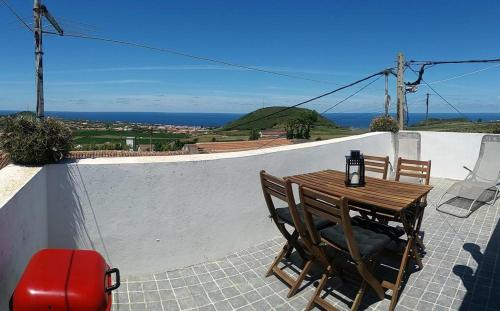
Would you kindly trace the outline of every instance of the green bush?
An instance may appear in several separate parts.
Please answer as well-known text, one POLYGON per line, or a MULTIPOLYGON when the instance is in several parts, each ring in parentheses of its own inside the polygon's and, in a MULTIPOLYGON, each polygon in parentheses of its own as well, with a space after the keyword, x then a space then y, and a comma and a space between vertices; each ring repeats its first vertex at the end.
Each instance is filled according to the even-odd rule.
POLYGON ((260 133, 257 129, 253 129, 250 131, 249 140, 258 140, 260 137, 260 133))
POLYGON ((1 131, 3 132, 0 142, 0 148, 9 153, 11 160, 15 163, 29 165, 37 165, 56 162, 62 159, 68 154, 71 149, 72 143, 72 133, 69 127, 62 122, 51 118, 40 120, 33 116, 29 115, 19 115, 6 118, 1 131))
POLYGON ((495 122, 492 127, 492 129, 491 133, 498 134, 500 134, 500 124, 499 122, 495 122))
POLYGON ((382 131, 396 133, 399 131, 399 127, 396 121, 392 117, 388 116, 378 116, 380 117, 376 117, 372 120, 369 128, 371 132, 382 131))

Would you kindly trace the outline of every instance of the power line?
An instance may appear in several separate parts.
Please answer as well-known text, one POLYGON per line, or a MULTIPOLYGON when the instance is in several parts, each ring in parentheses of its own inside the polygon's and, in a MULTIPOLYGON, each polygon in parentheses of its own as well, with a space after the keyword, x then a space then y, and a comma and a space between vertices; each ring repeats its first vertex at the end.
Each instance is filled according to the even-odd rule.
POLYGON ((338 102, 321 113, 321 115, 322 115, 334 108, 351 98, 359 93, 378 80, 383 76, 381 75, 378 76, 378 77, 364 86, 348 96, 338 102))
POLYGON ((33 30, 20 16, 15 10, 7 1, 8 0, 0 0, 10 11, 19 21, 20 22, 31 32, 33 32, 33 30))
POLYGON ((499 64, 495 64, 495 65, 484 68, 470 72, 459 75, 444 79, 431 82, 429 82, 429 84, 433 84, 445 82, 456 79, 471 75, 485 71, 500 66, 500 62, 499 64))
MULTIPOLYGON (((457 108, 447 100, 441 95, 428 83, 421 77, 419 79, 423 82, 438 96, 446 103, 451 107, 459 114, 465 118, 468 119, 468 117, 464 114, 457 108)), ((407 66, 413 71, 414 74, 418 76, 418 74, 411 66, 407 66)))
MULTIPOLYGON (((323 115, 330 110, 336 107, 342 103, 346 101, 359 93, 375 82, 383 76, 381 75, 378 76, 378 77, 364 86, 348 96, 343 99, 321 113, 319 114, 322 115, 323 115)), ((262 145, 258 148, 256 149, 260 149, 263 148, 278 139, 279 138, 273 138, 275 139, 271 139, 268 143, 262 145)))
MULTIPOLYGON (((86 34, 76 33, 69 34, 65 33, 64 36, 105 42, 141 48, 167 53, 180 56, 203 61, 219 64, 226 66, 249 70, 259 72, 296 79, 326 84, 337 84, 332 82, 304 77, 260 68, 248 66, 211 58, 191 54, 171 49, 151 46, 146 44, 114 39, 87 35, 86 34)), ((45 33, 54 35, 58 35, 57 33, 48 31, 43 32, 45 33)))
POLYGON ((330 95, 339 91, 350 87, 372 78, 378 75, 380 75, 384 74, 384 70, 379 72, 375 73, 366 77, 351 83, 347 85, 345 85, 334 90, 309 99, 301 102, 292 106, 289 106, 285 108, 256 119, 250 120, 241 124, 229 128, 226 130, 231 130, 235 128, 239 127, 258 121, 265 119, 269 117, 291 109, 305 104, 316 100, 326 96, 330 95))
POLYGON ((497 59, 489 59, 471 60, 467 60, 447 61, 424 61, 410 60, 406 63, 409 64, 422 64, 428 65, 449 64, 453 64, 474 63, 490 63, 494 62, 496 63, 500 62, 500 58, 495 58, 497 59))

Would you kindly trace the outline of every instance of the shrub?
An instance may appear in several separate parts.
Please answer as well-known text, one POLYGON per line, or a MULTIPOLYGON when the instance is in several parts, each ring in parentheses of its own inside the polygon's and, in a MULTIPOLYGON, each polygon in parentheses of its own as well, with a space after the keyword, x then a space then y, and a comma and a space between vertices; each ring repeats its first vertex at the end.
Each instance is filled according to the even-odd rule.
POLYGON ((495 122, 493 125, 491 132, 492 133, 496 134, 500 134, 500 122, 495 122))
POLYGON ((260 134, 258 130, 257 129, 253 129, 250 131, 249 140, 258 140, 260 138, 260 134))
POLYGON ((396 133, 399 131, 399 127, 396 121, 392 117, 388 116, 378 116, 380 117, 375 117, 371 122, 369 129, 373 132, 380 131, 384 131, 389 132, 396 133))
POLYGON ((18 115, 13 117, 9 117, 5 119, 2 130, 3 134, 0 144, 0 149, 4 150, 10 154, 11 160, 15 163, 29 165, 37 165, 56 162, 62 159, 68 154, 71 149, 72 143, 72 133, 69 127, 62 122, 54 119, 50 119, 40 120, 33 116, 29 115, 18 115))

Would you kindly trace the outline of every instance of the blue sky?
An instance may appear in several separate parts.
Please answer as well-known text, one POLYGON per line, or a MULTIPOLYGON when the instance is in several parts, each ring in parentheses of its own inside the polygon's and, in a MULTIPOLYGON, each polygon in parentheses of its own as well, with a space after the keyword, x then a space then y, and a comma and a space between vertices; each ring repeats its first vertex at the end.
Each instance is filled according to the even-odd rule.
MULTIPOLYGON (((263 106, 291 105, 395 64, 396 54, 401 50, 407 59, 434 60, 499 58, 500 1, 195 1, 62 1, 46 0, 45 4, 67 32, 81 32, 92 35, 141 43, 328 82, 322 83, 294 79, 238 69, 153 51, 68 37, 44 36, 44 53, 46 110, 73 111, 247 112, 263 106)), ((4 44, 0 50, 0 110, 35 109, 33 35, 20 25, 11 13, 0 3, 0 38, 4 44)), ((434 88, 463 112, 500 112, 500 65, 490 64, 471 65, 442 65, 433 67, 426 72, 424 79, 434 83, 434 88), (483 71, 447 81, 440 81, 477 70, 483 71)), ((381 112, 383 108, 383 79, 379 79, 364 91, 329 112, 381 112)), ((360 85, 305 106, 321 112, 358 89, 360 85)), ((421 112, 425 109, 423 100, 428 89, 423 85, 417 93, 408 95, 409 112, 421 112)), ((23 18, 31 23, 32 1, 9 0, 11 4, 23 18)), ((452 112, 451 108, 435 96, 431 96, 430 112, 452 112)), ((388 81, 395 108, 395 78, 388 81)), ((406 81, 415 80, 414 73, 406 71, 406 81)))

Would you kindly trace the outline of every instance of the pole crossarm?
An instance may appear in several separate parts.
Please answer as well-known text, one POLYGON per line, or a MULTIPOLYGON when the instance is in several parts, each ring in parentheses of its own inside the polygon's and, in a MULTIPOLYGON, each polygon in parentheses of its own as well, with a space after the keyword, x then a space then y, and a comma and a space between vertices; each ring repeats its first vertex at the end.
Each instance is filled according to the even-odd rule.
POLYGON ((40 8, 42 13, 50 23, 56 30, 59 34, 59 35, 63 35, 64 33, 63 29, 60 26, 53 16, 52 16, 44 4, 43 6, 42 4, 41 8, 40 8))

